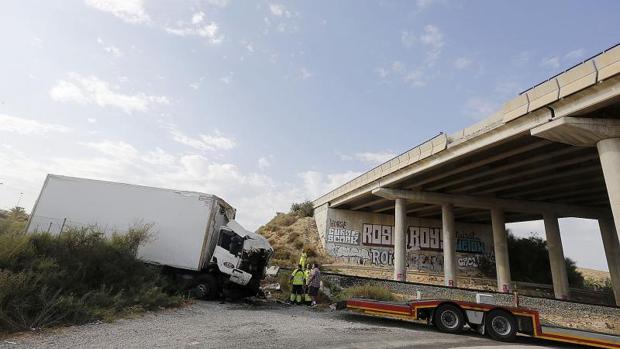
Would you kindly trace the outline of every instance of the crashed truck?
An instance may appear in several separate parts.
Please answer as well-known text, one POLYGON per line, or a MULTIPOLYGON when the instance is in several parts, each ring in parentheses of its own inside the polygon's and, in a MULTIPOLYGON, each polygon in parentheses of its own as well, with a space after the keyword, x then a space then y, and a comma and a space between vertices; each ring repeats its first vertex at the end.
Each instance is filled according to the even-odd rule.
POLYGON ((172 276, 179 286, 191 291, 197 298, 214 299, 221 295, 233 297, 256 295, 273 252, 271 245, 264 237, 245 229, 234 220, 237 211, 223 200, 215 195, 63 176, 48 174, 33 209, 27 228, 27 232, 45 231, 51 233, 60 233, 69 227, 79 227, 96 226, 107 235, 145 225, 149 227, 150 236, 137 252, 138 258, 148 263, 161 266, 163 272, 172 276))

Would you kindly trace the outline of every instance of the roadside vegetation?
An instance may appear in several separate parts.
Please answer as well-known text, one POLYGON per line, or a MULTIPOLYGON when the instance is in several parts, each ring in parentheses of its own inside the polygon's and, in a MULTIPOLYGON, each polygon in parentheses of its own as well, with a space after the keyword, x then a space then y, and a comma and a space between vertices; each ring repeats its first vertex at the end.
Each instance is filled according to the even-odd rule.
POLYGON ((387 288, 376 285, 370 284, 365 284, 363 285, 355 286, 342 289, 335 293, 335 298, 338 300, 347 300, 353 298, 361 298, 377 300, 382 301, 393 301, 398 300, 397 296, 387 288))
POLYGON ((257 232, 267 238, 275 251, 271 263, 275 265, 286 267, 295 267, 299 261, 301 251, 305 250, 308 256, 308 263, 312 263, 316 262, 322 265, 331 261, 330 257, 326 255, 322 244, 319 239, 315 222, 313 218, 313 208, 311 202, 307 201, 305 202, 292 204, 290 211, 286 213, 277 213, 275 217, 266 224, 260 227, 257 232))
MULTIPOLYGON (((521 238, 513 235, 508 231, 508 250, 511 276, 513 280, 518 281, 545 284, 552 284, 551 273, 546 241, 539 237, 533 235, 521 238)), ((568 276, 568 280, 571 287, 578 288, 582 288, 586 287, 584 277, 577 269, 576 263, 569 258, 565 258, 568 276)), ((485 276, 495 278, 495 265, 488 260, 484 260, 480 265, 480 270, 485 276)))
POLYGON ((185 299, 161 277, 158 269, 142 262, 136 258, 138 247, 149 239, 148 226, 133 229, 107 237, 96 227, 76 228, 68 227, 63 233, 55 235, 43 232, 30 234, 23 233, 28 217, 22 208, 15 208, 9 211, 0 211, 0 332, 8 332, 37 329, 60 325, 89 323, 98 320, 109 320, 132 313, 180 305, 185 299))

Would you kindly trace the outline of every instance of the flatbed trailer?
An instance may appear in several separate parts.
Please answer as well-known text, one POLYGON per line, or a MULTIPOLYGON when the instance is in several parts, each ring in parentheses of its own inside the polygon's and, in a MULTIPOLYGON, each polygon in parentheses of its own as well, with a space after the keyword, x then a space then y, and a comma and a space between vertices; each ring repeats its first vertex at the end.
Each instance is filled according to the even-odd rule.
POLYGON ((351 311, 367 315, 408 321, 419 320, 426 320, 428 325, 433 325, 443 332, 452 333, 459 333, 464 331, 465 325, 483 335, 487 334, 493 339, 503 341, 513 341, 518 332, 535 338, 602 348, 620 349, 620 336, 568 328, 542 325, 538 311, 517 306, 513 307, 500 306, 492 304, 437 299, 429 300, 416 300, 405 302, 389 302, 355 298, 346 301, 346 308, 351 311))

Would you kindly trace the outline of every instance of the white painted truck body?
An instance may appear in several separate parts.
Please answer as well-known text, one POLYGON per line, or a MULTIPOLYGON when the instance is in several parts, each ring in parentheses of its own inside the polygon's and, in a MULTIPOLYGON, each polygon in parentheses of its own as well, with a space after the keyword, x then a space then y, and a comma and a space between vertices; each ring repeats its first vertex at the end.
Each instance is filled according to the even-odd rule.
POLYGON ((201 271, 216 265, 221 272, 230 276, 230 281, 245 286, 253 275, 240 269, 247 252, 260 249, 267 251, 267 263, 273 249, 264 237, 246 230, 234 220, 236 210, 217 196, 203 193, 165 189, 112 182, 55 175, 49 174, 46 179, 39 197, 35 203, 27 229, 28 232, 43 231, 58 233, 70 226, 82 227, 95 225, 107 235, 117 232, 125 232, 130 228, 150 224, 151 239, 138 249, 138 257, 146 262, 191 271, 201 271), (244 246, 234 254, 228 250, 228 246, 217 246, 221 233, 230 236, 237 235, 244 246))

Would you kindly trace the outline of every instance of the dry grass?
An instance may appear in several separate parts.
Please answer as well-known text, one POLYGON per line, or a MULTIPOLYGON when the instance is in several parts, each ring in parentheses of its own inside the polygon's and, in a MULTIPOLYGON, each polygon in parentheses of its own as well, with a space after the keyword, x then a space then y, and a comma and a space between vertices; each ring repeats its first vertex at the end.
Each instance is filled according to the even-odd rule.
POLYGON ((258 233, 266 237, 274 249, 274 256, 272 260, 272 264, 283 266, 293 267, 297 265, 302 249, 306 251, 308 255, 308 263, 316 262, 320 264, 328 263, 332 262, 332 258, 325 253, 322 243, 320 241, 318 231, 313 217, 301 217, 295 213, 278 213, 271 221, 258 229, 258 233))
POLYGON ((392 301, 399 300, 397 296, 388 289, 380 286, 369 284, 364 285, 356 286, 344 289, 339 293, 338 298, 342 300, 347 300, 353 298, 360 298, 377 300, 382 301, 392 301))

